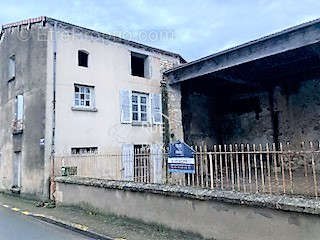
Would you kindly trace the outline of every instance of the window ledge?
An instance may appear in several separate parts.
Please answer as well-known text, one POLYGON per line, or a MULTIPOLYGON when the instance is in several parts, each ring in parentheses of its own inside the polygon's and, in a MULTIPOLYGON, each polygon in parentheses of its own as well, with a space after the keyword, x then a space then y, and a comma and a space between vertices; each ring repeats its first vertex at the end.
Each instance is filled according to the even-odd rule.
POLYGON ((150 80, 152 78, 148 76, 141 77, 143 76, 133 75, 131 74, 132 77, 140 79, 150 80))
POLYGON ((18 135, 23 133, 23 130, 13 130, 12 134, 14 135, 18 135))
POLYGON ((139 126, 150 127, 153 125, 151 123, 147 122, 132 122, 132 126, 139 126))
POLYGON ((78 111, 93 112, 98 112, 98 109, 96 108, 90 108, 76 107, 71 107, 71 110, 74 111, 78 111))
POLYGON ((8 79, 8 83, 15 80, 15 76, 13 77, 12 77, 8 79))

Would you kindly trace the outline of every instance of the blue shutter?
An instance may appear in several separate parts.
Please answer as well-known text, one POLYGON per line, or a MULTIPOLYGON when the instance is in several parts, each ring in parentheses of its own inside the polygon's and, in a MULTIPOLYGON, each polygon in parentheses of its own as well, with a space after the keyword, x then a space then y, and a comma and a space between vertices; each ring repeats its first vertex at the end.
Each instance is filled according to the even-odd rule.
POLYGON ((135 180, 134 179, 134 145, 132 144, 123 144, 122 149, 122 168, 123 166, 122 173, 122 180, 131 181, 135 180))
POLYGON ((153 172, 153 182, 156 183, 162 183, 163 165, 163 156, 162 151, 163 145, 161 144, 151 144, 150 148, 151 156, 151 160, 153 168, 152 170, 153 172))
POLYGON ((162 99, 161 94, 152 94, 151 107, 152 119, 152 123, 155 124, 162 124, 162 99))
POLYGON ((10 80, 14 78, 16 74, 15 71, 16 73, 15 68, 15 63, 16 65, 15 61, 16 63, 15 58, 15 56, 14 55, 10 57, 9 60, 9 70, 8 68, 9 75, 9 79, 7 80, 10 80))
POLYGON ((132 111, 131 100, 132 96, 131 95, 131 91, 122 89, 121 91, 120 89, 120 119, 121 123, 131 123, 132 121, 132 111))
POLYGON ((17 98, 17 111, 16 109, 17 113, 16 112, 17 116, 16 115, 17 119, 15 119, 20 121, 23 120, 24 110, 24 106, 23 95, 18 95, 17 98))

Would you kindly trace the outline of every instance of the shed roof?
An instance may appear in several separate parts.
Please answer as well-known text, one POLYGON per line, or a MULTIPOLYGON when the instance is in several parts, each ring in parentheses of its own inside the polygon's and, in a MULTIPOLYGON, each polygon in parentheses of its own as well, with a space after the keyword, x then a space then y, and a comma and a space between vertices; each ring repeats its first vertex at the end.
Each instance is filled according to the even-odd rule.
POLYGON ((320 18, 312 21, 295 26, 281 31, 237 46, 229 49, 224 50, 219 52, 176 67, 169 70, 164 73, 167 76, 171 83, 175 83, 228 69, 229 68, 260 59, 283 53, 289 51, 318 43, 320 40, 320 18))

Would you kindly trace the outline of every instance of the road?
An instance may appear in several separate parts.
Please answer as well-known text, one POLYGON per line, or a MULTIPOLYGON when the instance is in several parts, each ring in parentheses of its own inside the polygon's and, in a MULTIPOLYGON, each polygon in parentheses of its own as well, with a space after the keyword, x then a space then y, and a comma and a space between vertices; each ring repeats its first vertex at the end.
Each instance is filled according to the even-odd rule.
POLYGON ((23 215, 12 211, 9 209, 0 206, 0 240, 63 240, 87 240, 91 239, 77 233, 57 226, 40 221, 32 217, 23 215))

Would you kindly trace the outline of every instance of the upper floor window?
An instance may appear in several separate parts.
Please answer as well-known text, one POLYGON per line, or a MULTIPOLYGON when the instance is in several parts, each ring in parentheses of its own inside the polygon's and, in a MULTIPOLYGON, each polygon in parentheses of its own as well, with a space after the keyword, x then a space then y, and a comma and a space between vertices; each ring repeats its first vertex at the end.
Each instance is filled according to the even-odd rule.
POLYGON ((160 93, 142 93, 124 89, 120 89, 120 121, 125 124, 132 123, 139 123, 137 124, 143 123, 162 124, 162 97, 160 93))
POLYGON ((87 108, 94 108, 94 87, 81 85, 75 85, 74 88, 74 94, 75 92, 74 99, 74 107, 87 108))
POLYGON ((23 95, 18 95, 16 96, 15 105, 15 120, 20 121, 24 120, 23 119, 24 113, 24 102, 23 95))
POLYGON ((87 67, 88 67, 88 61, 89 53, 83 50, 79 50, 78 53, 78 66, 87 67))
POLYGON ((148 96, 149 98, 148 94, 138 93, 133 92, 132 95, 132 121, 135 122, 147 122, 148 120, 148 96))
POLYGON ((9 62, 8 71, 9 79, 7 80, 11 80, 15 78, 16 72, 16 62, 15 55, 13 55, 9 58, 9 62))
POLYGON ((150 76, 150 65, 148 56, 143 54, 132 52, 131 53, 131 75, 145 78, 149 78, 150 76))
POLYGON ((15 101, 14 122, 13 120, 13 131, 14 133, 18 133, 22 132, 23 128, 24 109, 24 100, 23 95, 17 95, 15 101))

